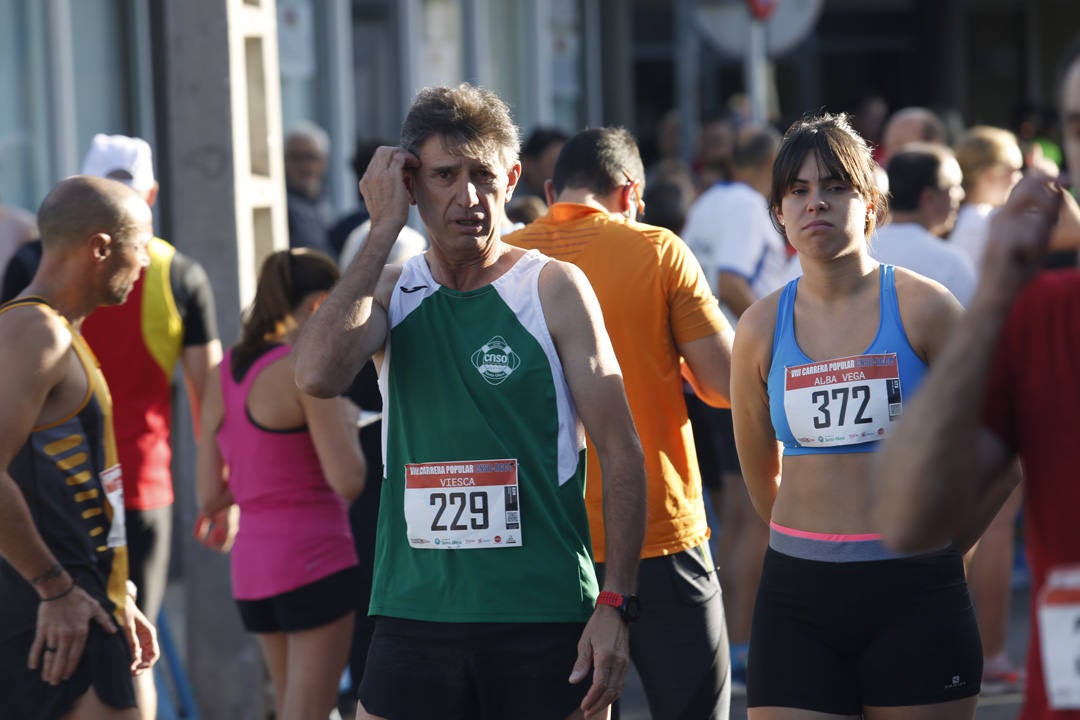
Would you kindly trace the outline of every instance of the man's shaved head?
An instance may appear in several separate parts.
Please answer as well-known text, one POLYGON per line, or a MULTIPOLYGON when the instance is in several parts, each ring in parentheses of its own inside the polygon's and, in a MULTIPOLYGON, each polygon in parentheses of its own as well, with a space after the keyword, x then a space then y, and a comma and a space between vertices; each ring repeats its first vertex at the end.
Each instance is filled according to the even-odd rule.
POLYGON ((38 211, 38 222, 43 248, 59 248, 77 243, 96 233, 104 233, 117 238, 122 237, 135 230, 143 219, 140 206, 146 203, 135 191, 118 181, 90 176, 73 176, 58 183, 44 199, 38 211))
POLYGON ((933 143, 945 145, 946 141, 946 131, 944 123, 933 111, 922 107, 909 107, 896 111, 889 119, 884 128, 882 142, 885 162, 905 145, 911 142, 933 143))

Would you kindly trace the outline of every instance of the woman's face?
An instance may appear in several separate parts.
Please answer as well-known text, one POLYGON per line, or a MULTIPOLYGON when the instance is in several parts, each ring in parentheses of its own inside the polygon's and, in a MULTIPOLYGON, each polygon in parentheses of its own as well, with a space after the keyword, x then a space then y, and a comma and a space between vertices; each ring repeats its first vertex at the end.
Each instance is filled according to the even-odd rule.
POLYGON ((1019 146, 1014 144, 1007 147, 999 161, 986 171, 987 182, 991 196, 990 203, 996 207, 1004 205, 1012 189, 1023 176, 1023 157, 1019 146))
POLYGON ((805 158, 795 179, 787 190, 776 213, 791 245, 804 257, 830 259, 865 247, 868 216, 874 210, 852 185, 838 176, 833 176, 820 164, 816 155, 811 153, 805 158))

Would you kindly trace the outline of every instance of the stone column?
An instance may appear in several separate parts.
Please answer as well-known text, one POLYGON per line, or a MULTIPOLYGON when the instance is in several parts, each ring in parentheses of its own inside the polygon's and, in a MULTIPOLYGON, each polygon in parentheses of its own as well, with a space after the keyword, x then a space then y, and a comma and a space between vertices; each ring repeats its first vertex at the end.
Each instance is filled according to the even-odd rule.
MULTIPOLYGON (((252 300, 258 266, 269 252, 287 247, 279 78, 275 4, 273 0, 188 0, 162 3, 166 59, 165 86, 169 156, 169 174, 161 181, 172 202, 171 238, 205 267, 214 288, 222 344, 228 348, 238 338, 242 311, 252 300)), ((263 720, 267 704, 266 679, 258 643, 243 631, 231 596, 227 557, 208 551, 191 539, 190 531, 194 518, 194 444, 188 423, 178 423, 175 429, 177 520, 182 526, 186 621, 187 667, 202 720, 263 720)))

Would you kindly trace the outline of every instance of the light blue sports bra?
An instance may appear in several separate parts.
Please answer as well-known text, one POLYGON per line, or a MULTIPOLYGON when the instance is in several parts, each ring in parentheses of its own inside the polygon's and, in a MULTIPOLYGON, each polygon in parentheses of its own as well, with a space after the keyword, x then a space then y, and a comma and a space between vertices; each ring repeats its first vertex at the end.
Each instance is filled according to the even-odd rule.
POLYGON ((793 314, 799 279, 792 280, 783 289, 778 306, 771 362, 767 384, 771 418, 777 439, 784 444, 783 455, 873 452, 902 412, 903 402, 910 399, 925 375, 927 367, 911 346, 903 326, 897 301, 893 266, 882 264, 880 268, 880 319, 877 334, 867 349, 859 356, 814 361, 804 354, 795 337, 793 314))

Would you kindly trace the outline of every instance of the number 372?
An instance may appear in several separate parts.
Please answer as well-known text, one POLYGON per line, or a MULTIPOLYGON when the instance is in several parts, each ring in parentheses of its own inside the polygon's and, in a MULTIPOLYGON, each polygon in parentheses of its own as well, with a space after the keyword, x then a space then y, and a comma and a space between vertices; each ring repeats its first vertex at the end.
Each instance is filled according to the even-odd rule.
POLYGON ((838 387, 831 390, 820 390, 812 393, 811 400, 817 407, 818 413, 813 420, 815 429, 823 429, 833 426, 833 413, 836 409, 836 402, 840 402, 837 425, 845 425, 849 399, 854 403, 862 399, 853 422, 857 424, 866 424, 874 422, 872 417, 864 417, 870 398, 870 387, 865 385, 857 385, 852 387, 838 387))

